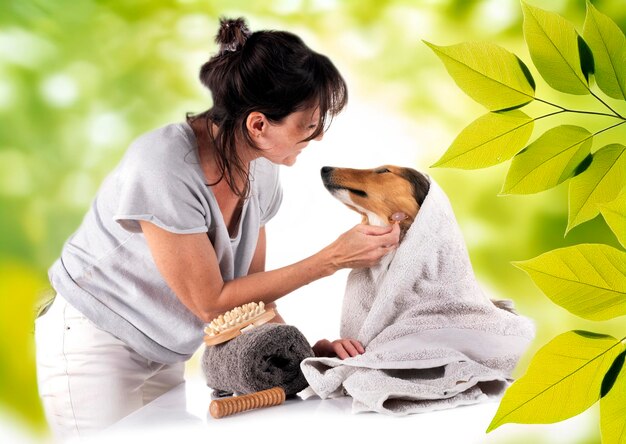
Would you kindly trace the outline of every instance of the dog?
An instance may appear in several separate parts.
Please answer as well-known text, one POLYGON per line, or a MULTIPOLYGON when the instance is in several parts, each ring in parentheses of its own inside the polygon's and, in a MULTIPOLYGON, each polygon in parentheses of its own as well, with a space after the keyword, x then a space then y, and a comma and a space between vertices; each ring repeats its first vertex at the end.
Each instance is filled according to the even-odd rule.
MULTIPOLYGON (((400 242, 405 237, 429 191, 430 182, 424 175, 413 169, 389 165, 385 165, 374 169, 354 169, 325 166, 321 168, 321 175, 324 186, 332 195, 351 209, 362 215, 362 224, 387 226, 397 222, 400 226, 400 242)), ((362 345, 353 339, 344 338, 331 342, 325 339, 320 340, 312 347, 316 356, 337 356, 343 359, 365 352, 362 345)), ((379 264, 369 268, 373 278, 377 283, 388 269, 395 254, 393 252, 384 256, 379 264)))
POLYGON ((321 170, 322 181, 327 190, 336 198, 353 210, 362 215, 362 223, 372 225, 387 226, 397 221, 400 225, 400 239, 402 240, 413 222, 429 190, 430 184, 425 175, 411 168, 389 165, 385 165, 380 167, 371 169, 361 169, 339 168, 324 166, 321 170))
MULTIPOLYGON (((378 168, 368 169, 361 169, 339 168, 325 166, 321 168, 321 175, 324 186, 332 195, 351 209, 362 215, 362 223, 371 225, 386 226, 398 221, 400 225, 400 243, 415 219, 429 191, 430 183, 425 175, 411 168, 389 165, 384 165, 378 168)), ((393 258, 393 254, 387 254, 379 265, 371 269, 376 282, 388 268, 393 258)), ((491 300, 497 307, 515 314, 517 314, 510 300, 491 300)))
POLYGON ((301 368, 310 386, 309 392, 324 398, 343 393, 353 397, 353 411, 374 411, 406 414, 470 403, 503 393, 507 386, 510 374, 534 335, 534 329, 530 320, 509 313, 512 301, 492 301, 482 290, 474 274, 464 239, 448 197, 435 180, 410 168, 386 165, 372 169, 321 168, 323 184, 335 198, 361 215, 363 223, 386 226, 399 223, 402 236, 399 248, 393 249, 372 267, 352 269, 348 277, 343 300, 339 340, 320 340, 313 347, 316 357, 331 359, 303 360, 301 368), (335 358, 344 359, 355 358, 345 363, 339 363, 335 358))

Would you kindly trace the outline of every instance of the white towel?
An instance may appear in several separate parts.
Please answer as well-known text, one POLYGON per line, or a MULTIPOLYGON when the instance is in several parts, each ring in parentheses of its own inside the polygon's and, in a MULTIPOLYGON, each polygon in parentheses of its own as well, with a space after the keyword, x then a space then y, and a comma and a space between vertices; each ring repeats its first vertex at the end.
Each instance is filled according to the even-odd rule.
POLYGON ((395 415, 403 415, 470 404, 501 395, 510 382, 510 375, 520 357, 534 336, 534 326, 528 319, 495 306, 483 293, 473 273, 466 246, 447 196, 431 177, 430 190, 417 216, 391 261, 383 261, 388 270, 382 273, 380 269, 355 269, 349 275, 343 303, 340 337, 360 340, 366 350, 364 354, 344 360, 336 358, 307 358, 300 365, 310 387, 299 394, 305 399, 316 394, 322 398, 348 395, 353 398, 353 412, 373 411, 395 415))

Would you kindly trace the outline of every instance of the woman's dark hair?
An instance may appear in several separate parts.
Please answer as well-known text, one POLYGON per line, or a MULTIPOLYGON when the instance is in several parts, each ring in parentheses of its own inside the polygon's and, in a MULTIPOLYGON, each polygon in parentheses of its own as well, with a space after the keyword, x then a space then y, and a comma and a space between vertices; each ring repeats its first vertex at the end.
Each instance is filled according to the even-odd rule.
POLYGON ((313 140, 325 131, 332 118, 342 110, 347 101, 347 87, 344 80, 332 62, 325 56, 313 51, 296 35, 281 31, 258 31, 253 33, 249 31, 243 18, 233 19, 222 18, 216 40, 220 45, 220 51, 201 66, 199 79, 211 92, 213 100, 212 108, 197 115, 187 115, 188 122, 204 117, 210 139, 214 147, 221 178, 225 179, 233 192, 246 198, 249 191, 249 181, 247 165, 240 159, 236 151, 236 142, 240 136, 252 147, 257 147, 246 129, 246 119, 251 112, 261 112, 272 122, 277 123, 293 112, 313 106, 319 107, 319 121, 314 133, 304 141, 313 140), (243 189, 237 186, 237 178, 243 179, 243 189), (210 127, 211 122, 218 127, 214 135, 210 127))

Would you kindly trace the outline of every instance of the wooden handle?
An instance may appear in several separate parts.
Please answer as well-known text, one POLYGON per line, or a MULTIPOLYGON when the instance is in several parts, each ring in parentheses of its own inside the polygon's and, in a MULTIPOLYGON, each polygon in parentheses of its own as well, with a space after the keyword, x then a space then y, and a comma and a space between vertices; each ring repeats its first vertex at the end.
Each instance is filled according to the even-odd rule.
POLYGON ((226 342, 238 336, 248 329, 265 324, 276 316, 276 312, 272 309, 269 309, 256 317, 240 323, 214 336, 205 335, 204 338, 205 345, 212 346, 226 342))
POLYGON ((281 404, 285 401, 286 396, 284 390, 280 387, 274 387, 274 388, 245 395, 222 399, 212 401, 209 408, 210 413, 212 417, 217 419, 234 414, 254 409, 273 406, 281 404))

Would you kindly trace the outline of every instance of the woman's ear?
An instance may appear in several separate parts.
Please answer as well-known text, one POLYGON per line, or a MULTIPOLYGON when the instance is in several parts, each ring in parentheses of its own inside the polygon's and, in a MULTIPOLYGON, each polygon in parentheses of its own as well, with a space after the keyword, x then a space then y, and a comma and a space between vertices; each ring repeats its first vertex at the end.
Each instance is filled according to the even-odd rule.
POLYGON ((261 136, 266 132, 268 125, 267 119, 264 114, 254 111, 249 114, 246 120, 246 127, 253 140, 261 136))

